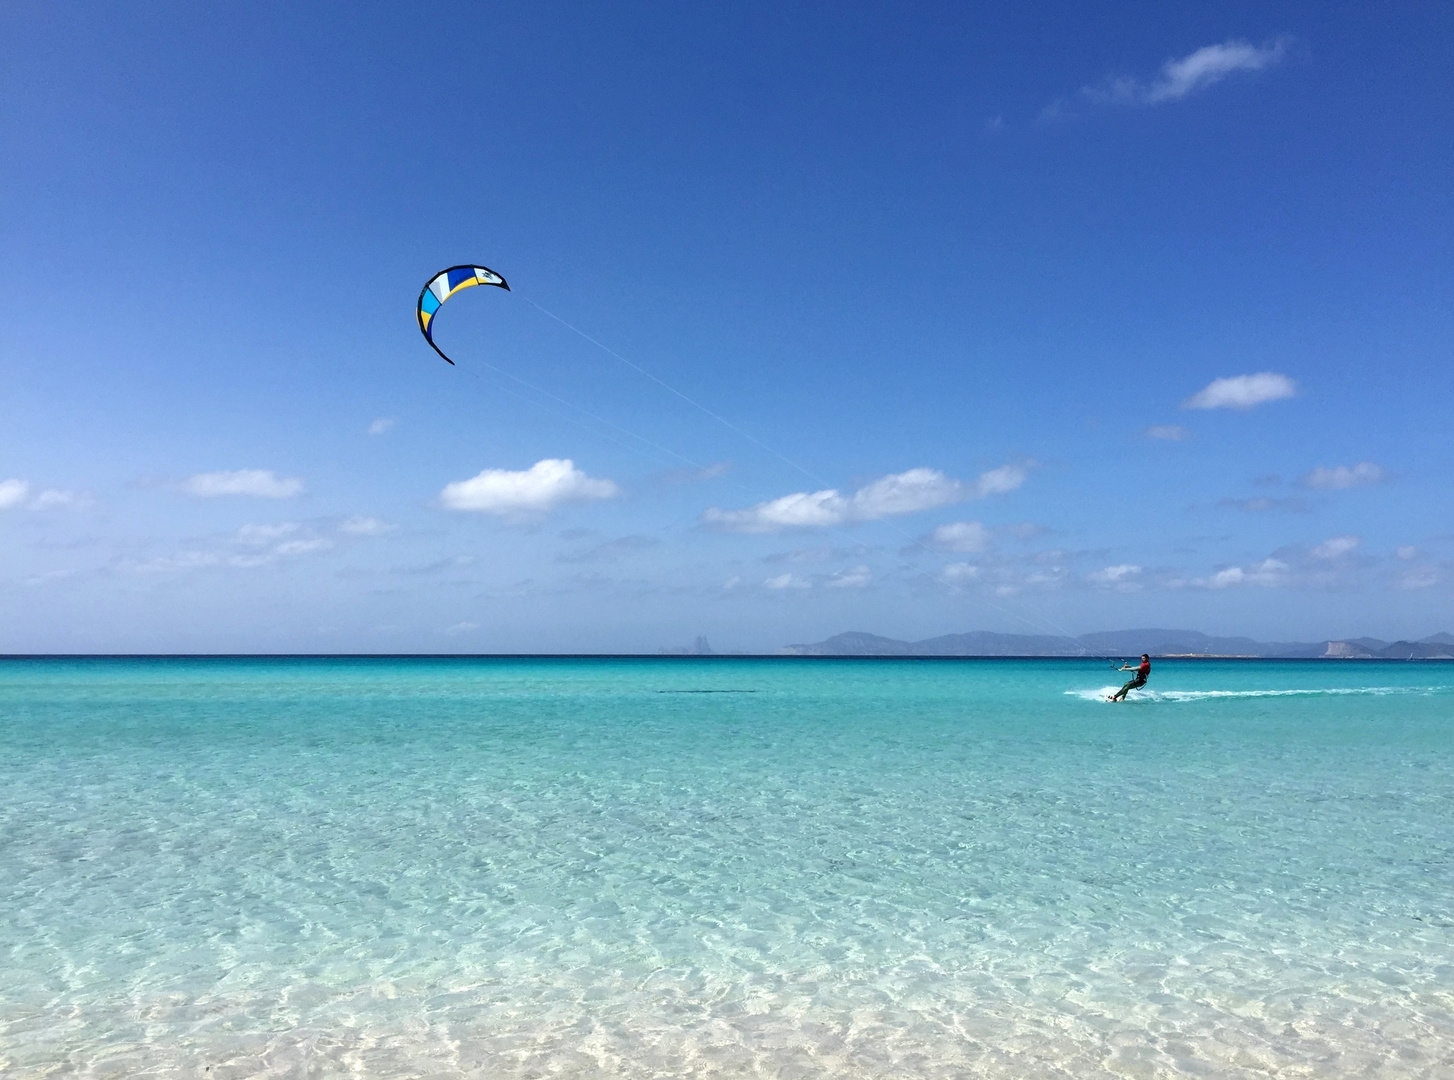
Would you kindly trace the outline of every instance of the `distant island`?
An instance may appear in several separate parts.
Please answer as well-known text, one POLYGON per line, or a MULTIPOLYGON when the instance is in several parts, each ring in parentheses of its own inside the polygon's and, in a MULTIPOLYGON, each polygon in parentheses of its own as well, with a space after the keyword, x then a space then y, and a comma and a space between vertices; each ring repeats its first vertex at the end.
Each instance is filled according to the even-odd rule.
POLYGON ((1332 659, 1454 659, 1454 634, 1440 633, 1414 641, 1401 640, 1390 642, 1366 637, 1316 642, 1260 642, 1246 637, 1217 637, 1189 630, 1140 629, 1092 633, 1073 637, 1010 634, 981 631, 945 635, 911 642, 860 632, 842 633, 817 643, 789 645, 779 650, 779 655, 806 656, 1027 657, 1130 656, 1148 652, 1154 657, 1332 659))

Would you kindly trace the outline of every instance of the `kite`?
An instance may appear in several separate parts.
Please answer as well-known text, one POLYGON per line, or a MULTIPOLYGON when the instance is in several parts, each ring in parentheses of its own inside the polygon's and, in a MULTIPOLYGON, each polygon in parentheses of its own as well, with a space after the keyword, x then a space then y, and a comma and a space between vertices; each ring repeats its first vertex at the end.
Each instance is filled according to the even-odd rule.
POLYGON ((421 331, 432 348, 447 362, 453 365, 453 361, 438 348, 432 337, 433 320, 442 304, 461 290, 477 285, 493 285, 509 291, 509 287, 503 277, 484 267, 466 265, 452 267, 438 273, 429 280, 421 292, 417 304, 416 314, 421 331))

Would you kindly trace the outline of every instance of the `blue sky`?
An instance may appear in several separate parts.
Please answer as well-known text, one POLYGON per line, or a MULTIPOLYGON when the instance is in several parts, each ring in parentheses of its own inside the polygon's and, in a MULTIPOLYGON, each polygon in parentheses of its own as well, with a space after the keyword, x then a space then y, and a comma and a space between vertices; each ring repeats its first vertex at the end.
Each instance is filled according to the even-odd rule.
POLYGON ((654 651, 705 634, 718 649, 762 651, 852 628, 909 638, 972 629, 1037 632, 1162 625, 1279 639, 1421 635, 1454 628, 1454 452, 1451 448, 1454 97, 1448 75, 1454 13, 1438 4, 762 5, 408 5, 20 4, 0 14, 0 366, 8 406, 0 437, 0 649, 7 651, 654 651), (435 270, 474 261, 505 274, 514 290, 470 289, 444 307, 435 336, 459 366, 440 362, 414 327, 414 297, 435 270))

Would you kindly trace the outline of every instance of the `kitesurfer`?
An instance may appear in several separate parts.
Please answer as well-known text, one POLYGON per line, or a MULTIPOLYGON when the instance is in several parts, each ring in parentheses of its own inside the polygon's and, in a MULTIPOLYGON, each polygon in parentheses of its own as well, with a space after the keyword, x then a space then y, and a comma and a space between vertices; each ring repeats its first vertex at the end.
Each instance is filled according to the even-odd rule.
MULTIPOLYGON (((1130 690, 1142 688, 1146 683, 1151 669, 1149 654, 1142 654, 1140 663, 1131 679, 1127 682, 1114 694, 1107 700, 1114 701, 1122 701, 1130 690)), ((1119 670, 1123 671, 1132 670, 1128 664, 1123 664, 1119 670)))

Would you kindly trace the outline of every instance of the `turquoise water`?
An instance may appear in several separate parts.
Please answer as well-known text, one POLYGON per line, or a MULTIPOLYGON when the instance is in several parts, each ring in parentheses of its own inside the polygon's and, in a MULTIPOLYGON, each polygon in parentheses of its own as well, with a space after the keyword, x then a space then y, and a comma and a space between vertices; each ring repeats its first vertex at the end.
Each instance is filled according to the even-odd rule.
POLYGON ((0 1068, 7 1076, 856 1077, 1454 1077, 1454 664, 1159 662, 1141 700, 1107 706, 1097 695, 1119 682, 1106 663, 1053 661, 453 660, 0 661, 0 1068))

